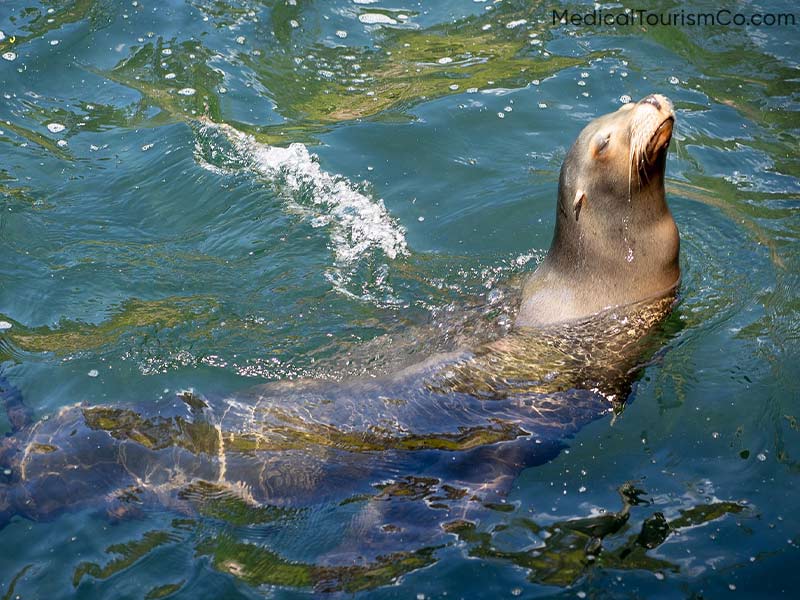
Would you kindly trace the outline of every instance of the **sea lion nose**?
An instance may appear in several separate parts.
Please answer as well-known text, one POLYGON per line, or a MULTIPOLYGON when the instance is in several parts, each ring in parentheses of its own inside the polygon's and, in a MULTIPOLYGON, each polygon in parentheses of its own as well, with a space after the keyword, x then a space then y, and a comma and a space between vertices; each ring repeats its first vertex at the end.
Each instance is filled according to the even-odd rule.
POLYGON ((655 94, 651 94, 640 101, 643 103, 648 103, 654 106, 657 110, 661 110, 661 104, 655 94))

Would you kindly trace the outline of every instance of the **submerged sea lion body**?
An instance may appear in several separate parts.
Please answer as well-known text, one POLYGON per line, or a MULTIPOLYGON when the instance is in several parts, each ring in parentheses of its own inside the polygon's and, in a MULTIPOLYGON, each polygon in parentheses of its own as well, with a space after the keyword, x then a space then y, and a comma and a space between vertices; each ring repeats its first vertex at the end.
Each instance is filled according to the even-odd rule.
MULTIPOLYGON (((568 155, 562 174, 556 232, 550 253, 526 286, 516 328, 509 336, 475 349, 437 357, 387 377, 340 382, 308 381, 265 384, 235 398, 204 399, 189 393, 167 404, 144 407, 72 406, 29 427, 15 421, 19 430, 0 444, 0 525, 15 515, 46 520, 66 508, 81 508, 103 503, 116 514, 154 502, 181 511, 225 519, 220 502, 234 503, 254 520, 268 508, 291 509, 352 501, 382 502, 377 520, 404 528, 403 544, 412 545, 441 536, 442 507, 451 518, 466 515, 498 499, 521 469, 549 460, 580 427, 618 407, 627 398, 637 369, 653 350, 649 335, 670 309, 677 270, 674 224, 663 200, 663 168, 669 136, 643 116, 672 110, 665 98, 656 97, 657 107, 647 99, 621 111, 590 124, 568 155), (633 163, 632 195, 628 197, 628 178, 607 174, 585 179, 584 150, 597 160, 596 135, 626 123, 633 163), (656 223, 642 236, 631 230, 650 219, 656 223), (661 270, 648 280, 641 270, 644 264, 661 270), (624 182, 625 194, 614 207, 612 197, 624 182), (408 498, 425 500, 423 507, 409 510, 408 498), (613 223, 602 223, 604 212, 613 223), (639 207, 647 217, 635 216, 639 207)), ((609 151, 606 169, 618 168, 609 151)))

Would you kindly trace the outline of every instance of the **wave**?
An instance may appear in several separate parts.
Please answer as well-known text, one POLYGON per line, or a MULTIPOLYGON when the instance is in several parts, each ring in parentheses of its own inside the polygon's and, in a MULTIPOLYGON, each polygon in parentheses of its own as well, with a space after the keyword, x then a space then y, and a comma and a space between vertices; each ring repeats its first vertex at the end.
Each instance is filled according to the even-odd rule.
POLYGON ((292 208, 309 217, 312 226, 326 229, 330 237, 330 247, 334 254, 336 263, 342 266, 352 265, 365 256, 379 249, 389 260, 408 253, 404 228, 389 214, 382 200, 371 197, 343 176, 328 173, 320 167, 317 156, 309 151, 303 143, 293 143, 286 147, 272 146, 258 142, 252 135, 246 134, 229 125, 201 120, 195 147, 195 155, 200 165, 216 173, 249 170, 266 179, 286 201, 292 204, 292 208), (222 135, 229 144, 215 143, 213 137, 222 135))

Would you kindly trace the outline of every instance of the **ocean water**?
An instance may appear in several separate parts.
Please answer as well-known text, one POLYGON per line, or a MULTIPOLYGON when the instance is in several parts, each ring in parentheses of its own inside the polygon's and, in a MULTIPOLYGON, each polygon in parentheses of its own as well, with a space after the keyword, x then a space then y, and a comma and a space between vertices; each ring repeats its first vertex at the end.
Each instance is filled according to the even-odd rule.
MULTIPOLYGON (((588 418, 504 486, 504 496, 459 520, 456 495, 439 480, 377 469, 343 501, 311 487, 308 508, 264 513, 231 491, 198 492, 206 504, 137 503, 123 514, 108 510, 108 497, 36 520, 15 516, 0 529, 0 592, 11 598, 284 598, 354 596, 369 598, 572 598, 795 597, 800 583, 800 366, 800 154, 800 50, 797 26, 711 25, 579 26, 552 22, 553 5, 530 1, 283 0, 217 1, 14 0, 0 3, 0 356, 3 375, 20 393, 38 423, 77 403, 156 415, 185 389, 207 398, 247 398, 252 387, 271 382, 369 380, 414 364, 429 355, 498 337, 508 330, 521 277, 540 261, 551 241, 560 163, 587 121, 655 91, 675 103, 676 127, 667 163, 667 198, 681 234, 682 280, 678 302, 661 330, 658 350, 638 375, 623 409, 588 418), (420 528, 392 529, 391 516, 420 528)), ((747 15, 798 12, 790 2, 742 2, 735 9, 747 15)), ((654 13, 715 12, 717 4, 657 2, 654 13)), ((383 426, 367 393, 353 412, 375 427, 383 426)), ((303 411, 305 396, 288 389, 284 409, 303 411)), ((352 455, 383 456, 381 448, 357 447, 352 455)), ((578 14, 596 8, 585 2, 568 6, 578 14)), ((1 415, 0 432, 11 434, 11 423, 1 415)))

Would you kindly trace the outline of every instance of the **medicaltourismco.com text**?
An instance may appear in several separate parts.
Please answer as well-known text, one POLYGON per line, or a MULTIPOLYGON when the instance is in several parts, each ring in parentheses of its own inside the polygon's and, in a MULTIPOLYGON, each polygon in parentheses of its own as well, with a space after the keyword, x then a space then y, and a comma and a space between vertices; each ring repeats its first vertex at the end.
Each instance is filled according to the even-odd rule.
POLYGON ((552 25, 571 24, 575 26, 678 26, 682 27, 701 26, 796 26, 796 16, 792 13, 742 13, 724 9, 708 12, 690 12, 682 10, 673 12, 657 12, 646 9, 625 9, 624 11, 596 10, 585 12, 572 12, 567 9, 561 11, 552 9, 552 25))

